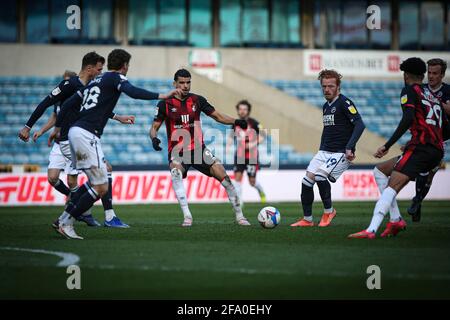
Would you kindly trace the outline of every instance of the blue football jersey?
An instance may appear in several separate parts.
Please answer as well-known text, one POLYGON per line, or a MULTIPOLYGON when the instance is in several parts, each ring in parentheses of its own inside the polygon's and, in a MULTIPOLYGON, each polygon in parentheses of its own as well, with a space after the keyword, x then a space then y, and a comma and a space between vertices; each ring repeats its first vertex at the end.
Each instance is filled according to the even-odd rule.
POLYGON ((101 136, 109 118, 117 103, 121 93, 120 89, 123 84, 128 82, 128 79, 123 75, 116 72, 106 72, 93 80, 84 88, 76 93, 82 98, 78 118, 72 126, 78 126, 99 136, 101 136))
POLYGON ((320 150, 331 152, 345 152, 347 144, 349 141, 352 135, 354 127, 354 121, 361 118, 361 117, 354 103, 344 95, 340 94, 336 100, 332 103, 326 102, 323 106, 323 124, 324 126, 321 138, 320 150))

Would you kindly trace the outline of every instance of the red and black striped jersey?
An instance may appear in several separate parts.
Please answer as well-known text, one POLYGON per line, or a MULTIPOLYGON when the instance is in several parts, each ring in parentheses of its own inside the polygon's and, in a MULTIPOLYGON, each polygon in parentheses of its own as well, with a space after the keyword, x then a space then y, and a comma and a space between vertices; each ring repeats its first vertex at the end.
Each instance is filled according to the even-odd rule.
POLYGON ((247 129, 242 129, 241 127, 233 125, 232 127, 234 131, 235 147, 236 145, 235 159, 246 159, 244 160, 254 159, 254 160, 258 159, 258 137, 260 129, 260 123, 253 118, 248 118, 247 121, 248 126, 247 129))
POLYGON ((443 112, 440 99, 433 94, 426 85, 413 84, 413 85, 404 87, 401 93, 401 103, 402 109, 407 108, 413 108, 415 113, 414 119, 410 127, 411 136, 411 140, 407 143, 406 147, 412 147, 420 144, 423 145, 430 144, 441 150, 444 148, 443 141, 443 125, 447 124, 447 118, 443 112))
POLYGON ((200 115, 202 111, 209 116, 215 111, 214 107, 208 103, 206 99, 202 96, 190 93, 185 99, 181 100, 175 97, 166 99, 159 102, 155 111, 155 116, 154 121, 165 122, 168 141, 168 152, 171 153, 175 147, 177 152, 193 150, 204 146, 203 134, 201 126, 200 115))

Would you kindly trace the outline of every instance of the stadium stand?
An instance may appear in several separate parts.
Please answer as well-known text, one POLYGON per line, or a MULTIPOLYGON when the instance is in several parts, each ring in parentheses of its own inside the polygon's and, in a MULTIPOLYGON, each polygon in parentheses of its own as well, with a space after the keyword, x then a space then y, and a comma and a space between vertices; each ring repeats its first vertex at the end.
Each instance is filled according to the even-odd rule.
MULTIPOLYGON (((399 103, 399 97, 401 90, 404 85, 403 82, 395 81, 347 81, 342 82, 342 93, 352 100, 356 105, 362 115, 368 129, 388 139, 395 130, 400 120, 402 113, 399 103)), ((266 81, 267 84, 305 101, 321 109, 324 102, 322 92, 317 80, 277 81, 266 81)), ((411 138, 409 132, 400 139, 399 143, 403 144, 411 138)), ((447 144, 446 161, 450 161, 450 146, 447 144)))
MULTIPOLYGON (((0 164, 36 164, 45 167, 48 161, 48 154, 50 150, 47 145, 48 132, 36 142, 23 143, 17 138, 17 134, 41 99, 46 96, 59 81, 60 77, 0 77, 0 164)), ((109 161, 114 165, 161 165, 167 163, 166 152, 154 152, 148 139, 148 131, 153 118, 156 101, 150 101, 134 100, 123 94, 115 111, 122 114, 132 114, 137 117, 135 126, 126 126, 114 121, 110 121, 102 138, 104 151, 109 161)), ((222 154, 223 143, 213 139, 218 130, 225 134, 228 127, 218 124, 208 117, 202 116, 202 123, 205 135, 205 142, 218 155, 222 154)), ((279 163, 292 165, 308 163, 312 157, 313 153, 297 153, 291 145, 278 145, 280 154, 279 163)), ((132 82, 136 85, 157 92, 167 92, 171 87, 172 80, 150 79, 139 79, 132 82)), ((49 108, 46 113, 33 128, 33 131, 38 129, 45 123, 52 112, 52 108, 49 108)), ((262 164, 268 164, 271 159, 264 158, 269 152, 264 152, 267 147, 263 145, 260 151, 262 164)), ((165 147, 167 144, 167 139, 163 130, 159 135, 165 147)), ((271 139, 267 146, 271 149, 271 139)))

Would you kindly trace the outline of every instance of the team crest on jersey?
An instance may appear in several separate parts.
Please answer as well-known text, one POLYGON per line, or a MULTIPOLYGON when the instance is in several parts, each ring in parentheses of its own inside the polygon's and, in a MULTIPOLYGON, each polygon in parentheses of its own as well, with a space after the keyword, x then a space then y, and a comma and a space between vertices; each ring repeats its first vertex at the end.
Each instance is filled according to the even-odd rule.
POLYGON ((53 89, 52 94, 53 96, 57 96, 61 91, 59 87, 55 87, 57 88, 53 89))
POLYGON ((405 104, 406 103, 408 99, 406 94, 402 96, 401 99, 401 104, 405 104))
POLYGON ((352 114, 357 114, 357 112, 356 108, 352 105, 348 107, 349 112, 352 114))
POLYGON ((175 107, 171 109, 171 112, 177 112, 177 107, 176 109, 175 107))
POLYGON ((331 113, 335 113, 336 111, 336 107, 332 107, 330 111, 331 113))

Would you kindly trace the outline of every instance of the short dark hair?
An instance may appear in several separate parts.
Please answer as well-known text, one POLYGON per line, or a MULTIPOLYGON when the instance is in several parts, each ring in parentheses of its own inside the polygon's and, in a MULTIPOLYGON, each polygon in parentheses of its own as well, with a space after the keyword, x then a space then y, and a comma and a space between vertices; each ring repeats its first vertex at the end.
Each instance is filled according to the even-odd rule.
POLYGON ((103 65, 105 62, 105 58, 101 56, 94 51, 93 51, 84 55, 83 59, 82 60, 82 69, 86 68, 89 65, 94 65, 94 66, 99 62, 101 62, 103 65))
POLYGON ((434 58, 427 61, 427 65, 429 66, 433 66, 437 65, 441 66, 441 74, 444 75, 446 71, 447 67, 447 62, 442 59, 438 58, 434 58))
POLYGON ((128 52, 122 49, 113 49, 109 54, 107 60, 108 60, 107 65, 108 70, 118 70, 122 68, 125 64, 125 63, 129 63, 131 56, 128 52))
POLYGON ((322 84, 322 80, 325 79, 332 78, 336 79, 336 85, 339 86, 340 86, 342 77, 342 75, 335 70, 331 69, 325 69, 321 71, 318 76, 318 81, 319 79, 322 84))
POLYGON ((239 101, 236 105, 236 110, 240 109, 239 108, 239 105, 246 105, 248 109, 249 114, 251 111, 252 106, 251 105, 248 100, 244 100, 246 99, 239 101))
POLYGON ((424 61, 420 58, 416 57, 412 57, 407 59, 400 64, 400 70, 423 79, 424 75, 426 71, 426 65, 424 61))
POLYGON ((179 77, 190 78, 191 78, 191 75, 189 71, 185 69, 179 69, 179 71, 178 69, 174 75, 174 81, 177 81, 179 77))

